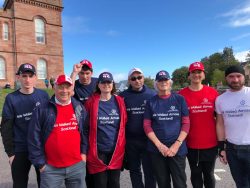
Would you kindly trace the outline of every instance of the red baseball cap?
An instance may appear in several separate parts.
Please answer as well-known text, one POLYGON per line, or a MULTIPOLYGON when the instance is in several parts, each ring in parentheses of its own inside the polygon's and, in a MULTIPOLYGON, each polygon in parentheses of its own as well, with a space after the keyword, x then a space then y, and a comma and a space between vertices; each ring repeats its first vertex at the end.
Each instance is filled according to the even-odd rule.
POLYGON ((59 75, 56 79, 55 84, 60 85, 64 83, 70 83, 68 84, 73 85, 72 79, 68 76, 63 74, 64 75, 59 75))
POLYGON ((195 70, 198 70, 205 71, 203 63, 199 62, 195 62, 191 64, 190 64, 189 68, 189 72, 191 72, 195 70))
POLYGON ((92 69, 92 63, 89 61, 85 59, 80 62, 81 65, 85 65, 91 69, 92 69))

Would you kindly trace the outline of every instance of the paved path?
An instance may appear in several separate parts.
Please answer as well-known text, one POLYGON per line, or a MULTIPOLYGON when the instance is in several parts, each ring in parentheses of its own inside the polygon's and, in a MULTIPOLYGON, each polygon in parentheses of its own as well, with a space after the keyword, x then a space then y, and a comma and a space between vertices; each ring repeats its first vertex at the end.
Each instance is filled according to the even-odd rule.
MULTIPOLYGON (((11 188, 12 186, 12 182, 11 178, 10 167, 8 163, 8 159, 6 154, 5 154, 1 138, 0 136, 0 188, 11 188)), ((235 186, 230 174, 230 172, 228 166, 223 165, 219 162, 217 161, 215 173, 215 176, 217 180, 216 184, 216 188, 235 188, 235 186)), ((127 172, 126 170, 122 172, 121 177, 121 188, 132 188, 130 180, 128 170, 127 172)), ((35 173, 33 167, 32 168, 30 175, 29 185, 28 188, 36 188, 37 186, 36 187, 35 173)), ((190 178, 190 173, 188 165, 188 161, 186 170, 187 176, 188 182, 187 180, 188 188, 192 187, 190 183, 189 176, 190 178)))

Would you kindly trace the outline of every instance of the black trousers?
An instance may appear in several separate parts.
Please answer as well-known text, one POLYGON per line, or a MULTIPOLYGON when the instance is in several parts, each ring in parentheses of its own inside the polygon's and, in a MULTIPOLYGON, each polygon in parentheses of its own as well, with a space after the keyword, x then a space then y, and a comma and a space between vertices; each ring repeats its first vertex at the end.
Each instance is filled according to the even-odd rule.
POLYGON ((213 147, 213 148, 199 150, 197 149, 188 149, 188 153, 187 157, 188 159, 191 172, 191 181, 193 188, 203 188, 203 184, 206 188, 215 188, 215 182, 214 173, 215 163, 217 155, 217 147, 213 147))
POLYGON ((153 169, 156 179, 159 188, 171 188, 171 180, 172 178, 174 188, 187 188, 186 179, 185 169, 186 165, 186 156, 165 157, 159 153, 150 153, 150 155, 152 162, 153 169))
MULTIPOLYGON (((121 170, 119 169, 117 170, 108 170, 98 173, 92 175, 93 177, 94 184, 94 188, 120 188, 120 174, 121 170)), ((110 161, 112 157, 112 153, 109 154, 105 153, 98 152, 98 156, 105 164, 109 164, 110 161)))
MULTIPOLYGON (((11 166, 11 170, 13 182, 13 188, 27 188, 28 186, 29 172, 32 164, 28 158, 28 153, 16 153, 13 161, 11 166)), ((35 168, 37 176, 37 182, 39 188, 40 186, 40 173, 39 169, 35 168)))

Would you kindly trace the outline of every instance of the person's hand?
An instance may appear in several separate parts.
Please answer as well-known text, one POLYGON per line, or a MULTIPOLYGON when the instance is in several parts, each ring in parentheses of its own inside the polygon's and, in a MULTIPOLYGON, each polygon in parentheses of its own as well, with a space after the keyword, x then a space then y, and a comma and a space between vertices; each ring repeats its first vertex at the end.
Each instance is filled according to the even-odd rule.
POLYGON ((45 170, 46 166, 45 164, 44 166, 39 169, 40 173, 41 173, 45 170))
POLYGON ((11 166, 15 157, 15 155, 12 155, 14 156, 9 157, 9 162, 10 166, 11 166))
POLYGON ((86 162, 86 154, 81 154, 82 161, 86 162))
POLYGON ((169 148, 165 145, 161 143, 161 144, 158 145, 160 146, 157 146, 158 149, 161 154, 165 157, 166 157, 169 150, 169 148))
POLYGON ((170 146, 168 153, 167 151, 167 156, 170 157, 171 157, 175 156, 179 149, 180 145, 178 142, 175 142, 175 143, 171 145, 171 148, 170 146))
POLYGON ((74 73, 78 74, 82 69, 82 65, 80 64, 75 64, 73 67, 73 73, 74 73))
POLYGON ((223 151, 220 151, 219 156, 220 161, 224 164, 226 165, 228 163, 226 154, 225 150, 221 150, 223 151))

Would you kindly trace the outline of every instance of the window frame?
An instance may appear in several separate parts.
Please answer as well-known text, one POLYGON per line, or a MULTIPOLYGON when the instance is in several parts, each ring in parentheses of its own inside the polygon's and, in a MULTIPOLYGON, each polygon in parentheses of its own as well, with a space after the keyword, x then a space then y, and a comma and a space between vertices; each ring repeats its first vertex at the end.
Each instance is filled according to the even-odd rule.
POLYGON ((6 63, 4 58, 0 56, 0 80, 5 80, 6 78, 6 63), (3 69, 1 72, 1 63, 3 65, 3 69), (2 75, 4 76, 1 76, 2 75))
POLYGON ((37 74, 37 79, 46 79, 48 74, 47 73, 47 61, 45 59, 41 58, 40 57, 37 61, 37 72, 36 76, 37 74), (41 69, 42 67, 42 71, 41 69))
POLYGON ((45 44, 46 38, 45 27, 45 23, 44 19, 40 18, 41 17, 37 17, 34 19, 35 31, 35 40, 37 44, 45 44))
POLYGON ((3 29, 2 32, 2 36, 4 41, 10 40, 9 39, 9 24, 5 22, 4 21, 2 28, 3 29))

